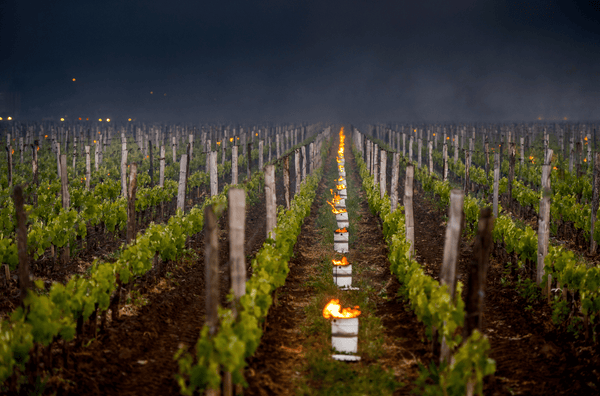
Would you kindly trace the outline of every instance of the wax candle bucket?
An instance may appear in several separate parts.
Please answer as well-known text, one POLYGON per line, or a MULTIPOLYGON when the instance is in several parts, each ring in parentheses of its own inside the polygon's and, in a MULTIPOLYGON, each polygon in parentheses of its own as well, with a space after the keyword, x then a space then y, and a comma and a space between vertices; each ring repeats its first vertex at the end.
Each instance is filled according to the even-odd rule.
POLYGON ((349 240, 349 233, 347 232, 334 232, 334 242, 348 242, 349 240))
POLYGON ((332 319, 332 347, 339 352, 346 353, 356 353, 358 345, 358 338, 359 322, 357 317, 355 318, 332 319))

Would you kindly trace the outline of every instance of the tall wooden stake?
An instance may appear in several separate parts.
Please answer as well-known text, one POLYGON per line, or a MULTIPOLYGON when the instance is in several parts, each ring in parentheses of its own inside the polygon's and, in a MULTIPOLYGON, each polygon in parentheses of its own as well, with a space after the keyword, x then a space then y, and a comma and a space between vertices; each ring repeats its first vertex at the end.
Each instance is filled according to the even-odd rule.
POLYGON ((410 258, 414 258, 415 254, 414 223, 413 198, 414 165, 410 164, 406 166, 405 185, 404 203, 405 215, 405 223, 406 239, 410 245, 410 258))
POLYGON ((399 171, 399 153, 395 152, 393 155, 392 173, 391 186, 391 210, 392 214, 396 209, 398 204, 398 193, 399 171))
MULTIPOLYGON (((206 295, 206 324, 209 330, 210 337, 215 336, 218 330, 219 282, 219 259, 218 236, 218 227, 217 218, 212 205, 206 207, 204 212, 205 226, 205 273, 206 295)), ((208 389, 206 395, 217 395, 218 391, 214 389, 208 389)))
POLYGON ((387 153, 385 150, 381 150, 380 157, 380 184, 379 182, 380 188, 380 197, 383 198, 387 190, 386 181, 387 181, 386 177, 387 157, 387 153))
MULTIPOLYGON (((463 190, 453 189, 450 194, 450 201, 448 225, 446 230, 443 261, 440 276, 440 285, 447 285, 452 303, 455 301, 456 281, 456 268, 459 255, 460 243, 460 239, 462 231, 463 214, 464 194, 463 190)), ((442 343, 440 358, 440 362, 449 362, 451 353, 444 339, 442 343)))
POLYGON ((266 230, 267 238, 275 238, 275 235, 271 235, 276 225, 277 218, 276 217, 276 208, 275 175, 275 165, 267 165, 265 169, 265 188, 266 210, 266 230))
POLYGON ((466 340, 471 334, 476 329, 483 331, 484 298, 490 252, 493 245, 492 233, 494 221, 490 208, 483 208, 480 213, 480 217, 478 225, 478 232, 474 242, 473 253, 469 269, 467 290, 465 323, 463 329, 463 338, 466 340))

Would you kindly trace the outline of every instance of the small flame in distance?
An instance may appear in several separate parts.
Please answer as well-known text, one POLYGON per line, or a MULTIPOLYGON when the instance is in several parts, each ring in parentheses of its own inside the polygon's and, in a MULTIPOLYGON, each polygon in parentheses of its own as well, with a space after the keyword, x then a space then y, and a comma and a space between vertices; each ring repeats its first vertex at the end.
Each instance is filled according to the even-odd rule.
POLYGON ((340 260, 338 260, 332 259, 332 261, 333 265, 338 266, 344 266, 349 265, 349 263, 346 257, 344 257, 340 260))
POLYGON ((325 319, 334 318, 354 318, 360 315, 361 311, 360 312, 358 305, 353 308, 347 308, 341 309, 341 305, 339 303, 339 299, 332 299, 325 307, 323 310, 323 315, 325 319))

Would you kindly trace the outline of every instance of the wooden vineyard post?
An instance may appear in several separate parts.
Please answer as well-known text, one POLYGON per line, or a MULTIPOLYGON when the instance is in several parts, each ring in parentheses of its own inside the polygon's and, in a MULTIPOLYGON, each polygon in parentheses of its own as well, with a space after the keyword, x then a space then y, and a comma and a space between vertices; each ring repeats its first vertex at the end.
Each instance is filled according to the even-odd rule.
MULTIPOLYGON (((216 335, 218 328, 219 284, 219 259, 218 236, 218 227, 217 218, 212 205, 206 207, 204 211, 205 227, 205 272, 206 294, 206 324, 208 328, 209 334, 212 337, 216 335)), ((214 396, 220 393, 214 389, 208 389, 205 394, 214 396)))
POLYGON ((413 136, 411 135, 409 139, 408 152, 408 159, 411 164, 413 161, 413 136))
MULTIPOLYGON (((464 195, 464 191, 453 189, 450 194, 450 201, 448 225, 446 230, 445 239, 443 260, 440 275, 440 285, 447 285, 452 304, 455 300, 456 280, 456 268, 459 255, 460 241, 462 230, 464 195)), ((444 339, 442 342, 440 358, 440 362, 449 362, 451 353, 444 339)))
POLYGON ((238 146, 233 144, 232 149, 232 170, 231 168, 232 174, 232 180, 231 184, 233 185, 237 185, 238 183, 238 146))
MULTIPOLYGON (((23 137, 20 137, 19 140, 19 144, 20 158, 20 162, 22 165, 24 161, 23 154, 24 148, 23 137)), ((589 152, 589 145, 588 147, 588 154, 589 152)))
POLYGON ((387 157, 387 153, 385 150, 381 150, 380 161, 380 197, 383 198, 385 194, 387 189, 386 184, 386 175, 387 157))
POLYGON ((302 146, 301 148, 302 158, 302 179, 303 183, 306 178, 306 165, 307 161, 306 154, 306 146, 302 146))
POLYGON ((276 159, 279 159, 281 155, 280 144, 280 134, 277 134, 276 137, 276 159))
POLYGON ((463 329, 463 338, 466 340, 476 328, 482 332, 483 326, 484 298, 489 258, 493 244, 492 233, 494 221, 490 207, 481 209, 477 235, 475 239, 472 258, 469 267, 467 290, 465 323, 463 329))
POLYGON ((122 153, 121 162, 121 183, 122 191, 121 196, 127 199, 127 156, 128 158, 127 147, 126 142, 122 141, 122 146, 121 155, 122 153))
POLYGON ((493 214, 496 219, 498 216, 498 205, 499 183, 500 175, 499 154, 494 152, 494 174, 493 197, 493 214))
POLYGON ((154 187, 154 175, 153 162, 153 158, 152 141, 150 140, 148 141, 149 161, 149 167, 150 183, 150 187, 154 187))
MULTIPOLYGON (((74 137, 74 148, 72 158, 72 167, 76 176, 77 176, 76 157, 77 159, 77 137, 74 137)), ((21 151, 21 163, 22 161, 22 149, 21 151)))
POLYGON ((259 153, 258 160, 259 162, 258 167, 259 171, 262 171, 264 164, 264 158, 263 160, 264 152, 264 142, 265 141, 261 140, 259 142, 259 153))
POLYGON ((597 212, 599 207, 600 193, 600 153, 596 153, 594 158, 593 181, 593 186, 591 208, 591 227, 590 232, 591 238, 590 245, 590 254, 592 255, 596 254, 597 244, 594 238, 595 223, 597 219, 597 212))
POLYGON ((404 158, 406 151, 406 135, 404 132, 402 135, 402 155, 404 158))
POLYGON ((247 180, 249 181, 251 177, 251 160, 252 160, 251 156, 252 150, 251 151, 252 143, 250 142, 248 143, 247 144, 247 162, 246 160, 247 168, 247 180))
MULTIPOLYGON (((551 160, 553 152, 550 148, 546 154, 545 160, 542 166, 542 172, 541 187, 543 195, 540 203, 540 207, 538 229, 538 243, 537 260, 536 283, 541 286, 543 275, 544 277, 544 260, 548 251, 549 236, 550 214, 551 180, 550 178, 551 172, 551 160)), ((549 298, 550 294, 548 289, 547 291, 542 285, 542 290, 549 298)), ((550 276, 548 276, 548 285, 551 281, 550 276)))
POLYGON ((177 146, 176 137, 173 136, 171 139, 172 143, 172 153, 173 163, 176 163, 176 152, 177 146))
POLYGON ((463 190, 464 190, 466 194, 469 190, 470 174, 469 175, 470 167, 470 151, 466 149, 465 150, 465 176, 463 190))
POLYGON ((265 169, 265 188, 266 210, 266 230, 267 238, 275 239, 275 235, 271 234, 276 226, 277 217, 276 219, 276 208, 275 175, 275 165, 267 165, 265 169))
POLYGON ((392 214, 396 209, 398 204, 398 192, 399 170, 399 152, 395 152, 393 155, 392 173, 391 184, 391 210, 392 214))
POLYGON ((366 156, 367 160, 366 162, 367 166, 367 170, 368 170, 370 175, 372 175, 371 155, 371 148, 370 141, 367 140, 366 149, 366 156))
POLYGON ((419 138, 418 141, 418 168, 421 168, 422 166, 422 139, 419 138))
POLYGON ((459 154, 459 147, 458 142, 459 144, 458 136, 456 133, 454 136, 454 166, 457 163, 459 154))
POLYGON ((428 146, 428 161, 429 171, 429 175, 432 175, 433 173, 433 142, 431 141, 429 141, 428 146))
POLYGON ((405 185, 404 201, 405 217, 405 225, 406 239, 410 245, 409 253, 411 259, 414 258, 415 247, 414 230, 413 194, 414 166, 415 165, 410 164, 406 166, 405 185))
POLYGON ((377 161, 379 149, 378 150, 378 145, 375 144, 373 150, 373 179, 375 183, 379 183, 378 176, 378 165, 379 165, 377 161))
POLYGON ((187 161, 187 154, 183 154, 181 159, 180 166, 179 182, 178 186, 177 205, 177 210, 185 211, 185 198, 186 188, 185 190, 186 182, 185 182, 187 175, 186 176, 187 165, 186 167, 187 161))
POLYGON ((512 186, 514 178, 515 165, 516 157, 516 148, 515 143, 511 142, 509 144, 509 168, 507 192, 508 194, 507 206, 509 209, 512 205, 512 186))
POLYGON ((16 231, 17 235, 18 261, 19 260, 18 270, 20 293, 20 301, 22 306, 28 290, 31 286, 31 282, 29 276, 29 267, 27 251, 27 234, 26 215, 24 209, 24 205, 23 190, 20 184, 14 187, 13 198, 15 206, 17 227, 16 231))
MULTIPOLYGON (((39 144, 37 140, 35 140, 33 145, 31 146, 32 150, 32 164, 33 184, 37 187, 39 187, 38 176, 38 156, 37 152, 39 149, 39 144)), ((37 201, 34 202, 37 204, 37 201)))
POLYGON ((486 179, 490 178, 489 177, 489 144, 487 140, 487 138, 484 144, 485 158, 485 165, 486 179))
POLYGON ((97 142, 95 146, 95 171, 97 172, 99 168, 99 152, 100 142, 97 142))
POLYGON ((160 151, 159 164, 160 168, 159 169, 159 187, 164 187, 164 177, 165 169, 166 153, 165 146, 161 145, 160 151))
MULTIPOLYGON (((228 215, 229 223, 229 257, 231 280, 231 286, 234 296, 234 300, 232 304, 232 311, 235 318, 237 319, 239 300, 245 293, 246 275, 245 248, 244 250, 245 232, 245 190, 232 188, 228 191, 229 205, 229 211, 228 215)), ((233 394, 232 377, 231 372, 224 372, 223 395, 228 396, 233 394)))
POLYGON ((213 152, 211 152, 208 154, 210 157, 210 185, 211 197, 217 195, 218 193, 218 184, 217 161, 217 151, 213 152))
POLYGON ((86 190, 90 190, 91 169, 90 152, 90 146, 86 144, 85 148, 86 164, 86 174, 85 178, 86 184, 86 190))
POLYGON ((130 166, 130 179, 128 189, 127 225, 126 243, 131 244, 135 240, 136 230, 136 223, 135 202, 137 186, 137 164, 133 162, 130 166))
POLYGON ((284 158, 283 164, 283 168, 284 190, 284 196, 286 205, 286 209, 290 210, 290 178, 289 159, 289 155, 284 158))
MULTIPOLYGON (((189 148, 189 152, 188 161, 192 161, 193 151, 194 136, 193 134, 189 134, 188 137, 189 148)), ((223 147, 225 147, 225 140, 224 143, 223 147)), ((151 150, 151 145, 150 148, 151 150)), ((189 169, 188 170, 189 172, 189 169)))
POLYGON ((295 172, 295 187, 294 194, 298 194, 300 190, 301 180, 300 159, 300 149, 296 149, 295 152, 294 162, 295 172))
POLYGON ((520 164, 522 168, 524 164, 524 139, 522 136, 520 139, 520 164))
MULTIPOLYGON (((57 175, 60 180, 61 176, 61 172, 60 155, 60 143, 56 143, 56 147, 57 153, 56 152, 57 160, 57 175)), ((10 149, 9 152, 10 154, 10 149)))

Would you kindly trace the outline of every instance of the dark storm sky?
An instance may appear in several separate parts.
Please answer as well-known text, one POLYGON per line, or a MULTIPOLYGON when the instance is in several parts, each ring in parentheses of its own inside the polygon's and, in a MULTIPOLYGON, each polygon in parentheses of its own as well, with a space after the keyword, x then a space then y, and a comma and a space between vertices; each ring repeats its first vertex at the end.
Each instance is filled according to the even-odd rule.
POLYGON ((534 1, 351 1, 158 1, 4 1, 0 3, 0 91, 17 91, 21 95, 22 115, 33 119, 46 116, 135 118, 158 121, 346 121, 476 121, 552 119, 600 119, 600 2, 534 1))

